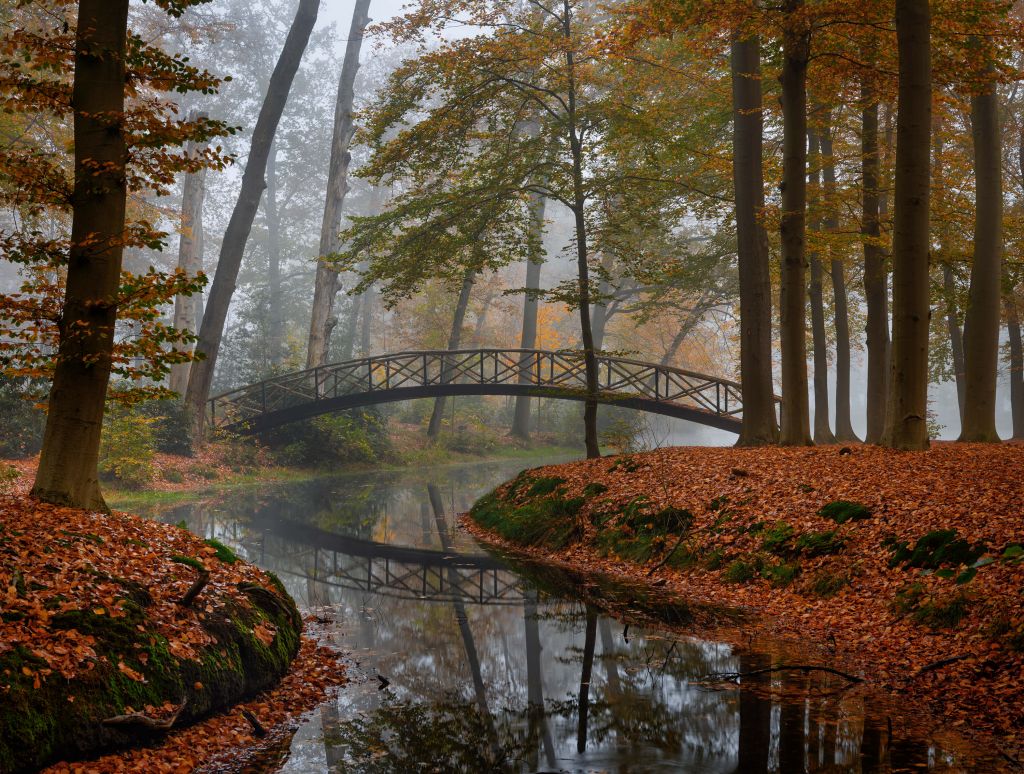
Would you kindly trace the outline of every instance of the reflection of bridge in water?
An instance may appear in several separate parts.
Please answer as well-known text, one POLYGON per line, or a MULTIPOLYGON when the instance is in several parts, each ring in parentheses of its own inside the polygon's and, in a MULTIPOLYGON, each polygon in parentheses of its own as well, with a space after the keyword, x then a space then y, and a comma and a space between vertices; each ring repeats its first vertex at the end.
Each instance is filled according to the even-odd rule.
MULTIPOLYGON (((244 433, 257 433, 295 421, 347 408, 421 398, 475 395, 533 396, 581 401, 587 398, 583 352, 510 349, 474 349, 453 351, 418 351, 367 357, 282 375, 212 398, 209 403, 211 424, 244 433)), ((598 402, 674 417, 738 433, 742 424, 741 388, 737 382, 669 366, 598 354, 598 402)))
POLYGON ((468 604, 501 605, 523 604, 523 593, 517 576, 507 570, 502 562, 486 554, 466 555, 451 551, 392 545, 330 532, 299 522, 286 521, 267 525, 263 537, 261 565, 269 556, 280 571, 330 586, 370 593, 386 597, 448 603, 458 600, 468 604), (295 552, 295 543, 309 546, 308 552, 295 552))

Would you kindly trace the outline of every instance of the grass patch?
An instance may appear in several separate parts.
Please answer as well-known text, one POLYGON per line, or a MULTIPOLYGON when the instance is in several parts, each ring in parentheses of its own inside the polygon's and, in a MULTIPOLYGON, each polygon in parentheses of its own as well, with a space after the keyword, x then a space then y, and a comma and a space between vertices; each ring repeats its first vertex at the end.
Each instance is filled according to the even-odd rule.
POLYGON ((844 500, 838 500, 827 504, 818 511, 818 515, 830 519, 839 524, 869 519, 872 515, 871 510, 863 504, 844 500))
POLYGON ((736 559, 726 566, 722 576, 725 581, 733 583, 743 583, 748 582, 754 579, 758 576, 760 568, 760 563, 756 561, 750 561, 742 559, 736 559))
POLYGON ((238 557, 230 547, 215 539, 206 539, 205 543, 215 549, 215 555, 217 559, 226 564, 233 564, 238 561, 238 557))
POLYGON ((513 503, 492 492, 476 502, 470 511, 470 517, 483 527, 493 530, 506 539, 525 546, 543 546, 553 549, 563 548, 581 537, 582 530, 577 517, 586 499, 582 497, 565 499, 562 490, 555 490, 545 497, 538 497, 522 503, 513 503))
POLYGON ((890 567, 903 566, 907 568, 915 568, 937 570, 944 565, 955 566, 972 565, 988 551, 988 546, 981 541, 972 545, 958 535, 957 529, 953 528, 936 530, 928 533, 918 539, 912 549, 907 541, 899 541, 892 537, 882 543, 894 553, 889 562, 890 567))
POLYGON ((913 583, 898 592, 892 604, 893 611, 902 616, 910 616, 914 622, 935 629, 944 629, 955 628, 969 612, 970 601, 962 591, 940 594, 930 594, 921 583, 913 583))
POLYGON ((808 591, 815 596, 822 598, 829 598, 836 595, 840 591, 851 584, 851 579, 848 574, 826 569, 818 570, 811 578, 807 586, 808 591))
POLYGON ((761 575, 770 582, 773 586, 782 587, 790 585, 794 582, 801 572, 801 568, 799 564, 794 562, 789 563, 781 562, 774 565, 767 565, 761 568, 761 575))

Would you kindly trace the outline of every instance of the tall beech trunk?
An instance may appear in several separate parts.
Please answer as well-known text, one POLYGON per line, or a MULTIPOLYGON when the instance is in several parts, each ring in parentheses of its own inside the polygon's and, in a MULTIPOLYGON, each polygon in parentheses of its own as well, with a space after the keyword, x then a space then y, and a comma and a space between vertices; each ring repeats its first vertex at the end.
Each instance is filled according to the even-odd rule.
MULTIPOLYGON (((836 335, 836 379, 835 402, 836 410, 835 439, 843 442, 860 441, 853 429, 850 404, 851 398, 851 353, 848 304, 844 264, 834 253, 834 246, 829 246, 833 254, 830 260, 830 274, 833 288, 834 324, 836 335)), ((835 234, 839 228, 839 220, 836 208, 836 176, 831 124, 826 124, 819 138, 822 163, 824 211, 823 226, 828 233, 835 234)))
MULTIPOLYGON (((180 234, 177 267, 191 277, 203 271, 202 235, 202 212, 205 190, 205 166, 198 171, 186 174, 184 179, 181 209, 180 234)), ((179 295, 175 297, 173 324, 175 328, 195 333, 202 317, 202 293, 196 293, 190 296, 179 295)), ((168 387, 180 395, 186 390, 190 363, 176 363, 171 368, 168 387)), ((205 146, 190 142, 186 147, 186 153, 193 158, 202 153, 205 146)), ((190 120, 205 119, 206 113, 194 113, 189 116, 190 120)), ((195 345, 189 345, 189 353, 195 345)))
POLYGON ((596 644, 597 624, 597 613, 588 605, 586 612, 585 636, 578 703, 577 754, 585 753, 588 733, 588 727, 590 696, 590 689, 596 644))
POLYGON ((319 253, 313 298, 307 354, 307 369, 326 363, 331 332, 336 322, 333 316, 333 307, 338 290, 339 274, 324 258, 337 252, 343 202, 348 189, 347 179, 350 162, 349 148, 354 131, 353 118, 354 88, 364 31, 370 20, 368 15, 370 0, 356 0, 337 92, 324 212, 321 226, 319 253))
POLYGON ((964 405, 961 441, 996 442, 1000 440, 996 428, 996 390, 999 350, 1000 316, 1000 295, 1002 256, 1002 155, 998 103, 993 62, 989 61, 987 68, 988 81, 983 91, 971 97, 971 116, 976 198, 973 260, 972 264, 969 299, 964 328, 964 350, 965 366, 964 405))
POLYGON ((743 407, 743 422, 737 446, 754 446, 778 443, 779 436, 772 373, 772 306, 767 235, 761 219, 765 201, 762 158, 763 115, 759 38, 752 36, 744 39, 734 38, 731 45, 731 66, 733 117, 733 168, 740 305, 741 386, 743 407))
POLYGON ((272 369, 277 369, 282 363, 284 356, 284 338, 283 297, 281 277, 280 230, 280 215, 277 199, 277 179, 276 172, 277 150, 275 142, 268 157, 266 176, 266 198, 264 202, 264 213, 267 229, 268 265, 268 335, 269 363, 272 369))
POLYGON ((367 289, 363 295, 361 307, 360 340, 360 354, 365 356, 371 353, 373 315, 376 295, 372 286, 367 289))
POLYGON ((262 107, 254 128, 251 144, 238 198, 223 238, 217 268, 210 292, 200 331, 197 349, 206 358, 192 364, 185 399, 192 423, 194 436, 201 439, 205 428, 205 410, 229 307, 246 245, 265 185, 264 175, 272 143, 290 92, 291 86, 317 17, 320 0, 299 0, 298 8, 279 58, 270 79, 262 107))
MULTIPOLYGON (((530 227, 536 254, 531 254, 526 261, 525 287, 528 292, 524 296, 522 325, 520 343, 520 349, 532 349, 536 347, 538 328, 538 297, 529 291, 539 291, 543 254, 542 239, 544 227, 544 216, 546 204, 544 197, 538 194, 531 194, 530 205, 530 227)), ((516 397, 511 433, 514 437, 525 440, 529 439, 530 398, 525 396, 516 397)), ((520 384, 527 384, 531 382, 530 375, 522 368, 518 379, 520 384)))
POLYGON ((1024 439, 1024 345, 1022 337, 1019 311, 1015 295, 1012 289, 1007 289, 1004 293, 1004 304, 1007 322, 1009 346, 1009 373, 1012 426, 1012 439, 1017 440, 1024 439))
POLYGON ((943 294, 944 316, 948 337, 950 341, 951 356, 954 373, 958 405, 959 418, 963 427, 964 412, 966 395, 965 390, 965 364, 963 335, 959 321, 958 309, 956 298, 957 294, 954 271, 951 263, 947 260, 941 260, 941 266, 943 281, 943 294))
MULTIPOLYGON (((823 296, 823 268, 818 252, 813 250, 809 253, 810 279, 808 290, 811 312, 814 408, 813 439, 816 444, 833 444, 836 440, 830 428, 827 351, 827 340, 823 296)), ((819 230, 822 224, 817 214, 821 210, 820 167, 821 160, 820 139, 816 131, 808 131, 809 160, 808 179, 809 188, 808 209, 813 214, 810 229, 819 230)))
POLYGON ((572 173, 573 209, 576 243, 579 317, 584 354, 586 396, 584 414, 585 447, 587 458, 601 457, 597 429, 597 405, 596 397, 599 389, 596 352, 591 324, 588 240, 585 214, 586 198, 584 187, 583 160, 583 147, 578 125, 576 106, 576 86, 575 55, 572 45, 571 25, 572 21, 570 0, 563 0, 563 36, 566 42, 565 58, 567 77, 567 129, 572 161, 572 173))
POLYGON ((803 22, 794 18, 803 8, 803 0, 785 0, 783 6, 788 16, 783 41, 782 93, 783 137, 782 210, 780 228, 782 255, 780 311, 782 399, 781 443, 785 445, 811 445, 807 375, 806 328, 806 264, 805 245, 807 134, 806 99, 806 78, 809 49, 809 32, 803 22))
POLYGON ((930 12, 928 0, 896 0, 895 9, 899 67, 893 258, 893 332, 889 404, 883 444, 894 448, 913 450, 926 449, 929 444, 927 424, 929 296, 929 216, 931 103, 930 12))
POLYGON ((867 310, 866 331, 867 357, 866 415, 867 424, 866 443, 880 443, 885 429, 889 368, 888 277, 885 252, 881 245, 880 200, 879 107, 877 98, 866 78, 861 87, 862 111, 862 211, 861 232, 863 236, 864 271, 864 287, 867 310))
POLYGON ((33 497, 60 505, 96 510, 107 510, 98 482, 97 468, 104 407, 111 367, 125 229, 127 144, 122 125, 124 115, 128 0, 79 0, 72 97, 75 149, 72 232, 63 309, 59 323, 60 337, 41 454, 32 491, 33 497))
MULTIPOLYGON (((468 268, 464 274, 454 314, 447 347, 449 351, 457 350, 460 346, 461 336, 471 292, 475 279, 476 271, 468 268)), ((446 403, 446 397, 440 396, 435 398, 433 410, 428 424, 427 437, 433 439, 439 435, 446 403)), ((447 384, 450 378, 447 365, 442 365, 441 384, 447 384)))

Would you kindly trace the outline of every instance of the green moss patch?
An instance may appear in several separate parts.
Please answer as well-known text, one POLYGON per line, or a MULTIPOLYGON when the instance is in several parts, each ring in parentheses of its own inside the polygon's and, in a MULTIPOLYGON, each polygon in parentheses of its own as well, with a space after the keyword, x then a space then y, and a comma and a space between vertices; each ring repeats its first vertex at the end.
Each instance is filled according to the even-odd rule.
POLYGON ((818 514, 839 524, 869 519, 872 515, 871 510, 865 505, 851 501, 839 500, 827 504, 819 510, 818 514))

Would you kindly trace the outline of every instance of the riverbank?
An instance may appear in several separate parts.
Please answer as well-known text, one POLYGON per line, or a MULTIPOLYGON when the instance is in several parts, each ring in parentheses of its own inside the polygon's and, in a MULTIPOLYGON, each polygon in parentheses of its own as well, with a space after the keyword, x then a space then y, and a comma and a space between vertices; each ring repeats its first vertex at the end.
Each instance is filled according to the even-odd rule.
MULTIPOLYGON (((144 743, 145 747, 88 764, 90 771, 177 770, 189 762, 201 762, 236 746, 253 747, 253 727, 240 714, 239 701, 254 700, 253 718, 279 736, 291 718, 314 705, 344 674, 335 653, 302 636, 302 621, 294 603, 275 577, 235 557, 229 548, 214 541, 205 541, 180 528, 121 513, 93 513, 39 503, 27 497, 31 465, 24 465, 21 477, 8 476, 0 500, 0 690, 0 771, 34 770, 55 760, 86 758, 111 749, 144 743), (175 744, 178 727, 189 727, 185 742, 175 744)), ((55 770, 81 770, 81 766, 66 765, 55 770)))
POLYGON ((933 713, 967 735, 1017 761, 1024 750, 1024 519, 1021 509, 1024 445, 936 444, 926 453, 901 453, 865 446, 794 449, 679 448, 544 467, 529 471, 477 502, 465 523, 474 536, 512 552, 582 571, 599 569, 698 601, 748 609, 764 635, 820 644, 832 664, 933 713))

